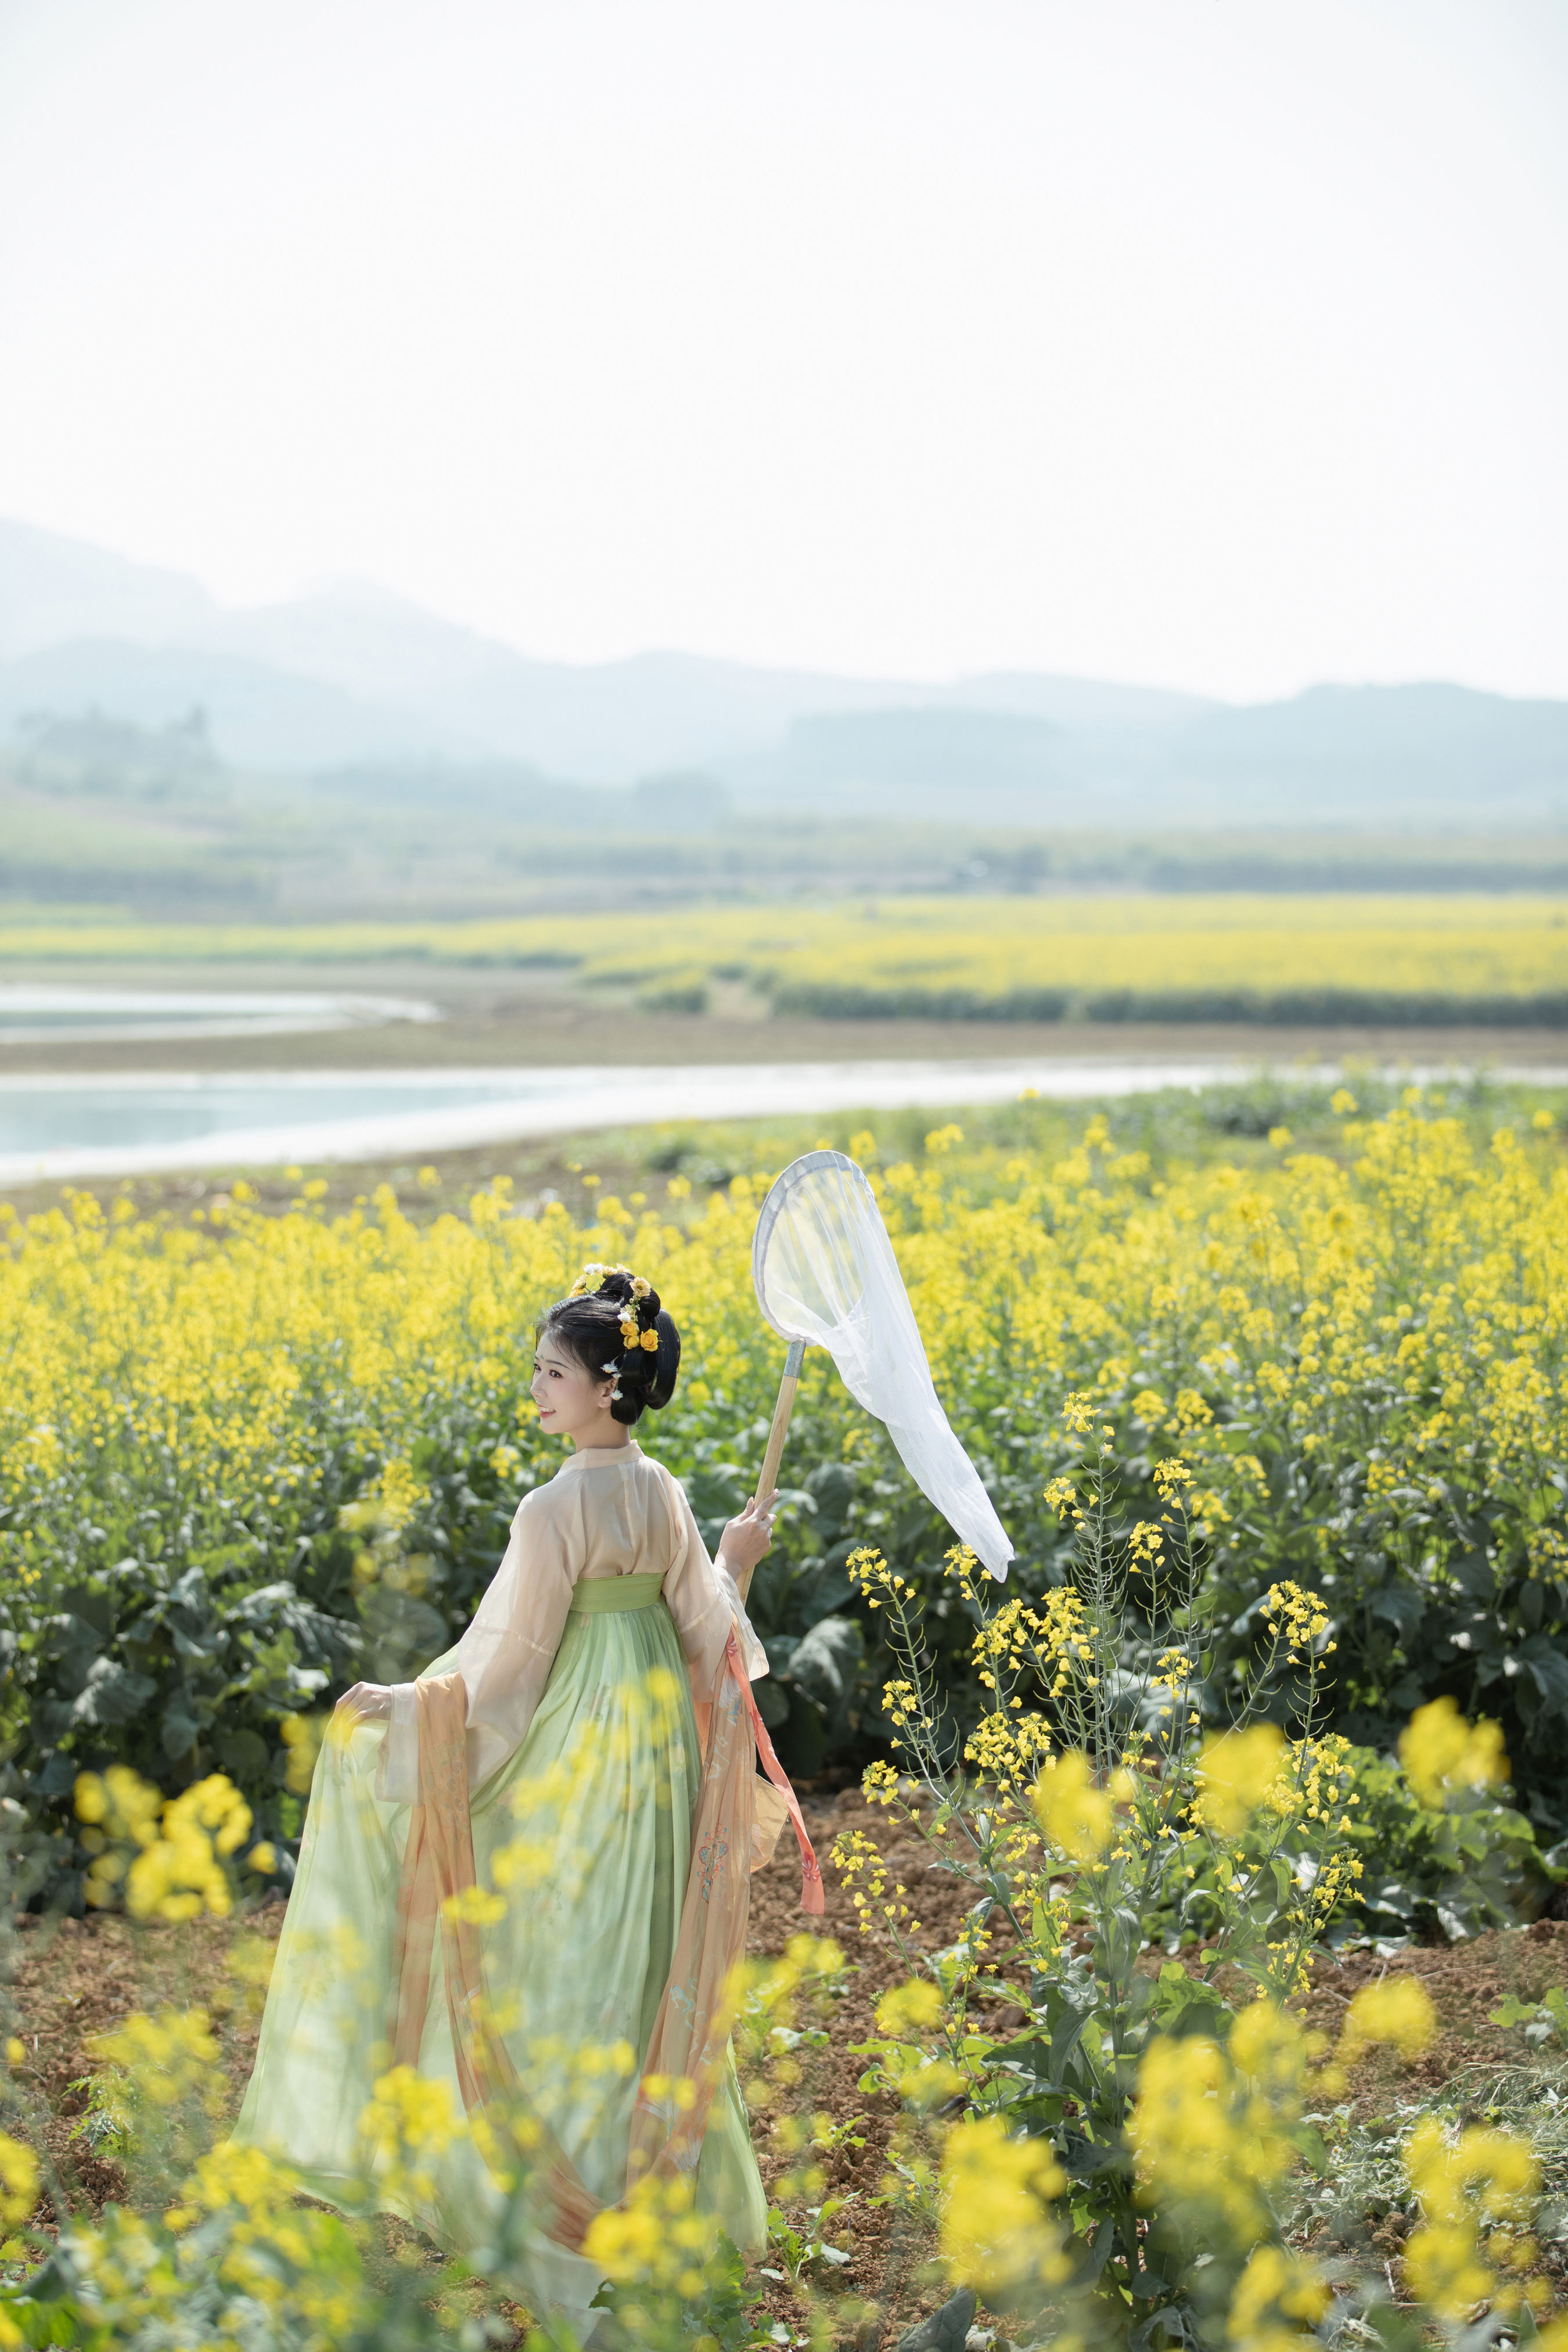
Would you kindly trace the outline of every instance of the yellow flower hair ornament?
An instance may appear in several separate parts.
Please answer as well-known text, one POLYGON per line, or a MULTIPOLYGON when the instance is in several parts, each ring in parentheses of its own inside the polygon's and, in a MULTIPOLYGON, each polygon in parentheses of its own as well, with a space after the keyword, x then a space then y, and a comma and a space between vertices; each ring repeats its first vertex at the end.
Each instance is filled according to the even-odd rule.
POLYGON ((643 1329, 639 1309, 653 1295, 651 1283, 625 1265, 590 1262, 585 1264, 568 1293, 568 1297, 593 1296, 600 1292, 610 1278, 623 1276, 630 1285, 630 1297, 619 1307, 618 1319, 623 1349, 629 1353, 639 1349, 649 1353, 657 1352, 659 1341, 656 1328, 643 1329))

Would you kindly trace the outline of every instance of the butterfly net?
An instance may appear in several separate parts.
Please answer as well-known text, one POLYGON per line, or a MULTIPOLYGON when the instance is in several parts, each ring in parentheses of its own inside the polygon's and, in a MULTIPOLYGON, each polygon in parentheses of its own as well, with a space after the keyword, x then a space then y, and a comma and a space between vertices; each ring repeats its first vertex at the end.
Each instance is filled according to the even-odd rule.
POLYGON ((1003 1578, 1014 1551, 974 1467, 954 1434, 938 1400, 916 1321, 879 1206, 864 1171, 842 1153, 823 1150, 798 1159, 777 1179, 763 1204, 753 1244, 752 1273, 759 1303, 767 1323, 784 1339, 823 1347, 831 1354, 847 1388, 861 1407, 884 1423, 894 1445, 920 1488, 995 1579, 1003 1578))

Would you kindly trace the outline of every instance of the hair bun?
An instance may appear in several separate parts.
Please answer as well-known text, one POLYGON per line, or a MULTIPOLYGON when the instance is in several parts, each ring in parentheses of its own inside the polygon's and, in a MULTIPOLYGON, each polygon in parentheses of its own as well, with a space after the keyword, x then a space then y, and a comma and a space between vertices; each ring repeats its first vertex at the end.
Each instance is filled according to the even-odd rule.
POLYGON ((651 1284, 625 1266, 590 1263, 584 1267, 569 1296, 546 1311, 539 1328, 554 1328, 590 1371, 614 1371, 617 1396, 610 1408, 616 1420, 632 1424, 645 1409, 660 1409, 668 1402, 676 1385, 680 1356, 679 1334, 651 1284))
POLYGON ((617 1298, 607 1281, 601 1293, 622 1315, 621 1337, 625 1339, 627 1319, 635 1318, 637 1341, 622 1349, 616 1378, 619 1388, 635 1395, 638 1406, 658 1410, 668 1403, 674 1390, 679 1362, 680 1342, 673 1319, 662 1308, 658 1293, 642 1284, 643 1297, 631 1297, 632 1282, 627 1276, 626 1293, 617 1298))
POLYGON ((597 1294, 618 1314, 627 1359, 640 1353, 652 1355, 644 1344, 648 1334, 655 1330, 661 1309, 659 1295, 645 1278, 617 1267, 607 1273, 597 1294))
POLYGON ((651 1377, 643 1402, 653 1410, 660 1410, 668 1403, 675 1389, 680 1360, 680 1341, 678 1329, 671 1317, 657 1304, 657 1295, 653 1300, 657 1310, 652 1327, 658 1337, 658 1351, 644 1351, 644 1360, 651 1369, 651 1377))

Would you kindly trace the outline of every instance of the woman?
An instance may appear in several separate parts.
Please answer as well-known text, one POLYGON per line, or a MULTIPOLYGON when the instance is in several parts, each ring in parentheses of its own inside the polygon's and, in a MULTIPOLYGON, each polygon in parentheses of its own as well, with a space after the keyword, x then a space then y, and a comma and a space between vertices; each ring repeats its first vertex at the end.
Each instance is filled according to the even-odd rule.
POLYGON ((694 2179, 695 2199, 744 2251, 763 2243, 766 2208, 729 2047, 725 1981, 743 1948, 749 1875, 791 1816, 804 1853, 805 1906, 821 1909, 820 1882, 795 1803, 757 1717, 748 1678, 767 1669, 739 1595, 771 1543, 771 1496, 755 1498, 727 1527, 710 1562, 680 1484, 631 1437, 643 1411, 669 1402, 679 1364, 679 1335, 647 1283, 624 1268, 591 1265, 539 1325, 531 1390, 542 1429, 574 1443, 572 1457, 518 1508, 506 1556, 461 1641, 409 1685, 357 1685, 340 1703, 315 1770, 309 1819, 236 2141, 267 2149, 326 2201, 359 2208, 371 2175, 377 2202, 510 2278, 540 2315, 568 2317, 583 2334, 604 2273, 582 2249, 595 2220, 647 2175, 694 2179), (479 2128, 451 2135, 415 2080, 443 2083, 479 2128), (756 1780, 758 1750, 779 1791, 756 1780))

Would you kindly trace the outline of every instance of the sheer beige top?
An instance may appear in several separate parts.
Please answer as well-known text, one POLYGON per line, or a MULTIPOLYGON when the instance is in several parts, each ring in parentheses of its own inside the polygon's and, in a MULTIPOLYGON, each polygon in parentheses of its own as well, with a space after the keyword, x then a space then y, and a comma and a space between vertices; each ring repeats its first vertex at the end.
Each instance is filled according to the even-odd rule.
MULTIPOLYGON (((582 1449, 570 1456, 552 1480, 525 1496, 513 1518, 508 1549, 447 1668, 461 1672, 468 1694, 468 1785, 475 1788, 508 1760, 524 1738, 548 1680, 578 1580, 657 1572, 688 1662, 695 1697, 709 1701, 718 1683, 731 1629, 740 1633, 742 1657, 752 1680, 767 1673, 766 1660, 727 1571, 710 1559, 679 1480, 632 1442, 623 1447, 582 1449)), ((418 1772, 414 1684, 395 1685, 377 1792, 392 1802, 413 1802, 418 1772)))

